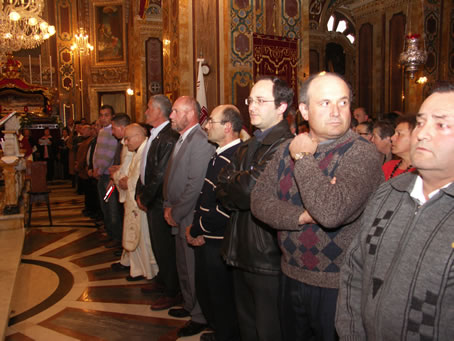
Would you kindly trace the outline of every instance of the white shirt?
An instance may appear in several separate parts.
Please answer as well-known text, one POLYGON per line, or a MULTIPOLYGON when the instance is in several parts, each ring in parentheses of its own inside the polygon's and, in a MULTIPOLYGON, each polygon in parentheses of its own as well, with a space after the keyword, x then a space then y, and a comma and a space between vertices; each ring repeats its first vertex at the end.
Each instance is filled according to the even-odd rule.
POLYGON ((234 140, 227 144, 222 147, 218 147, 216 150, 216 155, 218 155, 222 153, 222 152, 235 145, 241 142, 241 139, 237 138, 239 139, 234 140))
POLYGON ((168 120, 161 124, 157 127, 151 129, 150 132, 150 136, 145 147, 143 151, 141 162, 141 166, 140 179, 143 185, 144 183, 145 185, 145 171, 147 162, 147 158, 148 152, 152 142, 156 137, 169 122, 168 120))
MULTIPOLYGON (((411 197, 413 198, 422 205, 426 203, 428 201, 425 197, 423 190, 423 182, 422 178, 418 175, 415 182, 414 186, 410 194, 411 197)), ((453 182, 451 182, 440 188, 435 190, 428 195, 429 199, 429 200, 434 196, 442 189, 448 187, 453 182)))

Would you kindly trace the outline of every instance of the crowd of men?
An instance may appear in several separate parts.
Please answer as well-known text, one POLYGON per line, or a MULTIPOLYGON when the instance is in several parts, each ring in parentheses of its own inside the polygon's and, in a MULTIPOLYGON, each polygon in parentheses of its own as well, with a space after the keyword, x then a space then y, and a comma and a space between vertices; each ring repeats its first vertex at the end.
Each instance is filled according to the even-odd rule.
POLYGON ((401 115, 373 122, 362 107, 351 112, 352 92, 348 83, 338 74, 322 72, 311 76, 299 87, 298 108, 310 131, 294 135, 285 119, 293 104, 294 92, 282 79, 263 77, 254 84, 247 99, 250 121, 256 130, 248 141, 239 140, 243 122, 239 111, 233 104, 215 107, 203 127, 199 124, 200 106, 194 98, 182 95, 172 103, 165 95, 155 95, 148 101, 144 124, 131 123, 127 114, 115 114, 111 106, 102 106, 96 123, 79 127, 82 138, 75 156, 75 172, 86 199, 84 213, 98 219, 103 216, 105 246, 121 248, 120 261, 112 264, 112 271, 128 271, 127 281, 149 280, 142 289, 143 295, 154 294, 151 310, 166 310, 174 318, 190 318, 178 332, 180 338, 207 331, 199 337, 203 341, 353 340, 453 340, 454 292, 452 285, 454 269, 454 241, 451 237, 454 226, 454 86, 449 85, 436 89, 423 103, 417 115, 401 115))

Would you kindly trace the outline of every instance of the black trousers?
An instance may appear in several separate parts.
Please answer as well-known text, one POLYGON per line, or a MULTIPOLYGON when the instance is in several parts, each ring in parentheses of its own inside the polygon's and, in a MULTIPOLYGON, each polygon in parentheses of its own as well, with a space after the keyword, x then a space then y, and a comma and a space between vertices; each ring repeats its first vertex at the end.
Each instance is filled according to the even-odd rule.
POLYGON ((214 239, 205 239, 205 244, 198 247, 194 247, 195 261, 195 278, 196 294, 203 313, 209 325, 214 329, 215 333, 216 341, 238 341, 240 340, 238 323, 233 288, 233 270, 225 264, 220 254, 222 240, 214 239))
POLYGON ((234 269, 234 280, 235 302, 237 306, 237 311, 240 330, 241 340, 254 341, 281 341, 281 336, 278 308, 279 284, 279 275, 266 275, 247 272, 239 269, 234 269))
POLYGON ((86 209, 91 212, 100 214, 101 211, 99 203, 99 197, 97 187, 97 180, 93 178, 84 179, 80 178, 79 179, 81 182, 82 187, 85 197, 85 209, 86 209))
POLYGON ((155 207, 147 211, 147 216, 150 238, 153 251, 159 270, 156 280, 165 286, 164 294, 169 297, 174 297, 180 292, 176 262, 176 251, 175 236, 171 234, 171 228, 164 219, 163 208, 161 207, 155 207))
POLYGON ((315 340, 332 341, 339 340, 335 328, 335 317, 338 289, 315 287, 298 281, 282 274, 279 304, 281 319, 281 325, 284 341, 305 340, 315 340))

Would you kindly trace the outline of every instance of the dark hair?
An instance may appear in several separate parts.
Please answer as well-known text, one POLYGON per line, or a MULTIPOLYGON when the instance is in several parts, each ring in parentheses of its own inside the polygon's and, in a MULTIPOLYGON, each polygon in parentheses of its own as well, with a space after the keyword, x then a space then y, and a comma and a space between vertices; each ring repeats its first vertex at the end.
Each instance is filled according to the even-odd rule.
POLYGON ((362 122, 357 125, 357 127, 361 125, 365 126, 368 134, 372 134, 374 126, 375 125, 371 122, 362 122))
POLYGON ((111 113, 112 118, 115 114, 115 111, 113 107, 110 105, 106 104, 102 106, 101 106, 100 110, 107 109, 109 109, 111 113))
POLYGON ((381 139, 383 139, 387 137, 390 137, 394 135, 394 128, 393 124, 386 120, 380 120, 376 122, 375 123, 373 127, 374 129, 378 128, 379 131, 378 134, 379 135, 381 139))
POLYGON ((243 121, 241 115, 239 111, 236 107, 232 106, 229 105, 229 106, 225 108, 222 114, 223 115, 222 122, 224 123, 229 122, 232 124, 232 128, 234 132, 239 133, 241 130, 243 125, 243 121))
POLYGON ((281 79, 276 77, 266 76, 262 76, 258 78, 257 82, 264 80, 270 80, 273 84, 273 93, 276 109, 283 103, 287 104, 287 108, 283 115, 284 119, 288 113, 293 102, 294 93, 293 89, 289 86, 287 82, 281 79))
POLYGON ((116 125, 125 127, 131 123, 130 117, 127 114, 123 113, 117 113, 112 119, 112 123, 113 121, 116 125))
POLYGON ((152 101, 152 105, 159 108, 164 116, 168 119, 172 111, 172 105, 170 101, 165 95, 161 94, 158 94, 151 97, 152 101))
POLYGON ((398 119, 401 115, 395 112, 391 112, 386 114, 385 114, 383 119, 387 121, 393 125, 395 127, 398 119))
POLYGON ((191 100, 194 109, 197 115, 197 118, 200 119, 201 112, 201 108, 200 104, 196 99, 192 98, 191 97, 192 101, 191 100))
POLYGON ((411 132, 416 126, 416 115, 414 114, 405 114, 405 115, 398 117, 396 121, 396 126, 401 123, 407 123, 411 132))
POLYGON ((343 81, 347 86, 349 90, 349 100, 351 103, 353 96, 352 89, 350 85, 343 76, 340 75, 336 73, 323 71, 319 73, 315 74, 312 75, 301 84, 300 88, 298 101, 307 105, 309 105, 309 102, 308 91, 313 80, 319 77, 327 76, 331 76, 336 77, 343 81))
POLYGON ((353 117, 351 117, 350 127, 353 128, 358 126, 358 124, 359 124, 357 119, 353 117))
MULTIPOLYGON (((68 128, 65 127, 61 130, 63 131, 61 132, 66 131, 69 136, 70 132, 68 128)), ((24 130, 25 132, 25 129, 24 130)))
POLYGON ((445 93, 454 92, 454 84, 446 82, 441 84, 432 90, 430 94, 439 93, 445 93))

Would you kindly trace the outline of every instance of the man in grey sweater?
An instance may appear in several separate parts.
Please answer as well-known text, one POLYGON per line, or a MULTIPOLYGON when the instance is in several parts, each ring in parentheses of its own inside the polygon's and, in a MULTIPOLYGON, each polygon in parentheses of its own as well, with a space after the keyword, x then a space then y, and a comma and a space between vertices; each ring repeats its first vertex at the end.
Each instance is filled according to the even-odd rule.
POLYGON ((417 125, 411 136, 411 162, 420 174, 407 173, 392 179, 381 186, 371 199, 363 215, 361 232, 347 251, 341 273, 341 279, 336 318, 336 327, 341 340, 454 340, 454 184, 454 85, 447 85, 434 91, 423 103, 417 116, 417 125))

